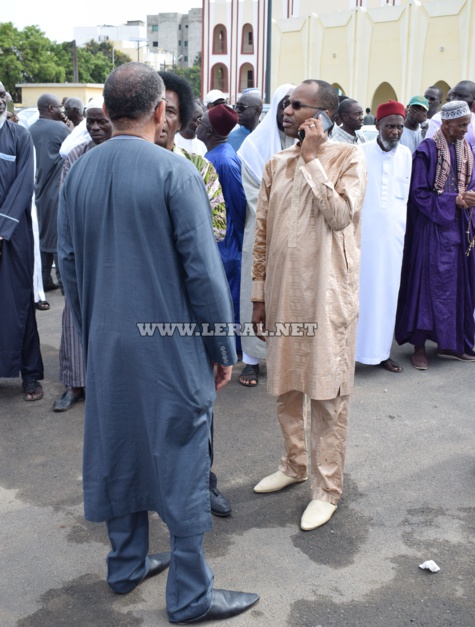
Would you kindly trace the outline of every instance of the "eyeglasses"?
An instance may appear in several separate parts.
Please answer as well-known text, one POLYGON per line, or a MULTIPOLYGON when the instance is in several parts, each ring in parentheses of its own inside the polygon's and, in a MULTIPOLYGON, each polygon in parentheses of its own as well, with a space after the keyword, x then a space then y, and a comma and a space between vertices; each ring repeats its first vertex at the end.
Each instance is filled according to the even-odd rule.
POLYGON ((233 109, 238 112, 243 112, 248 108, 255 108, 258 106, 256 105, 247 105, 239 104, 240 103, 233 105, 233 109))
POLYGON ((317 107, 303 103, 300 100, 290 101, 290 99, 285 99, 282 103, 282 108, 285 109, 290 106, 291 106, 293 110, 299 110, 302 108, 309 108, 317 110, 323 111, 326 109, 321 107, 317 107))
POLYGON ((209 129, 211 129, 211 127, 202 121, 202 118, 200 118, 197 120, 197 124, 200 125, 202 125, 209 129))

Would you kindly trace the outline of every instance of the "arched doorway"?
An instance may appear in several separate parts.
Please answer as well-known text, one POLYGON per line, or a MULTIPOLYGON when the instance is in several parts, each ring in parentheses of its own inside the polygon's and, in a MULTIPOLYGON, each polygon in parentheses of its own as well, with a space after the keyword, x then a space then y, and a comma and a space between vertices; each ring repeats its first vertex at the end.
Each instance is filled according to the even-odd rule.
POLYGON ((255 87, 254 80, 254 71, 253 67, 250 63, 246 63, 241 66, 240 73, 239 91, 242 92, 246 89, 255 87))
POLYGON ((441 80, 436 82, 433 86, 438 88, 442 90, 442 104, 445 104, 447 94, 451 87, 445 81, 441 80))
POLYGON ((247 23, 243 26, 242 35, 242 43, 241 52, 244 54, 253 54, 254 51, 253 29, 252 25, 247 23))
POLYGON ((226 28, 223 24, 219 24, 215 26, 213 33, 213 54, 227 54, 227 32, 226 28))
POLYGON ((375 91, 373 97, 371 105, 371 109, 373 116, 376 110, 379 105, 390 100, 398 101, 396 92, 390 84, 386 82, 382 82, 375 91))
POLYGON ((337 83, 332 83, 332 85, 336 91, 338 96, 341 96, 346 95, 344 89, 337 83))
POLYGON ((228 72, 227 67, 223 64, 219 63, 214 65, 211 70, 211 89, 217 89, 223 92, 228 92, 228 72))

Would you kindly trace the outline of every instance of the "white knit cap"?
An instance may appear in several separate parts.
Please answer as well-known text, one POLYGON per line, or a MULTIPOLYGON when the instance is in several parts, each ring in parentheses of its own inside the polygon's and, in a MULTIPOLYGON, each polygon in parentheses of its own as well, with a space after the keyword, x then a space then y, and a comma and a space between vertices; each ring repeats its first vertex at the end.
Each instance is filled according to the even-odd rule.
POLYGON ((454 119, 462 117, 470 114, 471 113, 470 109, 468 105, 465 101, 452 101, 443 105, 441 109, 441 119, 454 119))
POLYGON ((102 109, 103 104, 105 99, 101 96, 100 96, 92 98, 87 104, 86 107, 86 111, 88 111, 91 109, 102 109))

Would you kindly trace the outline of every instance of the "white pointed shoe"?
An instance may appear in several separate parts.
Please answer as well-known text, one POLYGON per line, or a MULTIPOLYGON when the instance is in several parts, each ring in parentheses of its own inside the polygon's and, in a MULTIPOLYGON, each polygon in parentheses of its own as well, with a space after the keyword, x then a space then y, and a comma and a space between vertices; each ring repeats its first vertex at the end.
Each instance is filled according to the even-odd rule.
POLYGON ((326 501, 316 500, 312 500, 307 507, 301 519, 301 529, 306 531, 314 529, 323 525, 328 522, 337 508, 338 507, 326 501))
POLYGON ((300 479, 290 477, 285 474, 280 470, 262 479, 254 488, 254 492, 259 493, 268 493, 278 491, 290 485, 307 480, 307 477, 300 479))

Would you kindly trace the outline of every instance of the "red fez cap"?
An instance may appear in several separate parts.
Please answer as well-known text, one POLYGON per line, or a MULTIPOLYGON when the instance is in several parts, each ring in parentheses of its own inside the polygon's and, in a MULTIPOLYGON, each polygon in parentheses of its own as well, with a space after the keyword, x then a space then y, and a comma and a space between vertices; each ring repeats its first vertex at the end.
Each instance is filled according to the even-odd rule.
POLYGON ((211 125, 216 132, 218 134, 224 137, 228 135, 236 125, 239 118, 238 113, 229 106, 224 104, 220 104, 212 108, 208 112, 208 114, 211 125))
POLYGON ((376 117, 377 121, 387 116, 395 114, 403 116, 405 119, 406 113, 404 105, 402 103, 395 101, 390 101, 380 105, 377 109, 376 113, 376 117))

